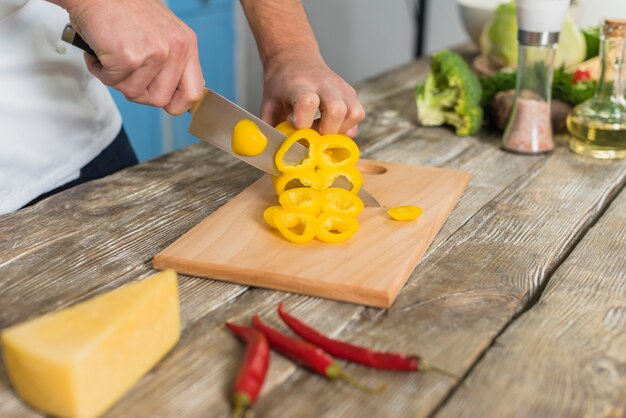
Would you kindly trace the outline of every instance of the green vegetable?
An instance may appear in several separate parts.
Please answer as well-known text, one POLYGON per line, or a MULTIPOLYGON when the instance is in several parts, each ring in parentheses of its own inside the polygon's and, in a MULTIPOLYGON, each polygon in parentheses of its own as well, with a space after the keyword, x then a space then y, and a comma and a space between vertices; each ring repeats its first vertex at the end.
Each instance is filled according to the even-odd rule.
MULTIPOLYGON (((487 58, 489 62, 493 63, 500 67, 516 67, 518 59, 517 25, 515 1, 499 5, 492 18, 485 26, 481 35, 480 44, 481 55, 487 58)), ((570 16, 567 16, 560 34, 560 40, 555 59, 555 67, 563 66, 569 67, 584 61, 587 53, 585 37, 573 21, 570 16)))
MULTIPOLYGON (((574 106, 592 97, 596 88, 596 81, 590 80, 573 83, 573 74, 565 71, 562 67, 554 71, 553 82, 552 97, 574 106)), ((479 79, 482 86, 482 92, 481 105, 486 106, 498 92, 515 89, 516 85, 516 73, 502 71, 493 76, 479 79)))
POLYGON ((418 85, 416 93, 416 102, 418 113, 418 119, 423 126, 438 126, 446 124, 455 126, 457 135, 465 136, 472 135, 481 128, 483 117, 483 110, 480 104, 482 88, 478 79, 468 66, 461 56, 454 52, 447 50, 442 50, 432 55, 431 62, 431 70, 423 84, 418 85))
POLYGON ((485 56, 488 60, 501 67, 512 67, 517 66, 518 52, 516 6, 514 1, 512 1, 498 6, 491 20, 485 26, 481 35, 480 42, 480 47, 481 55, 485 56))
POLYGON ((590 59, 599 55, 600 31, 600 26, 593 26, 591 27, 582 28, 582 32, 585 38, 587 47, 586 52, 586 59, 590 59))

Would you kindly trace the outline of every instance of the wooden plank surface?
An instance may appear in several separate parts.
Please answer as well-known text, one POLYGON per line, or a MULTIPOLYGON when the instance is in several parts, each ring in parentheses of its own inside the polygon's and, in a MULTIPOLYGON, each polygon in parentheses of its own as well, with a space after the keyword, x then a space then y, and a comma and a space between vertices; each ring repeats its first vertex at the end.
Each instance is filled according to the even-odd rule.
MULTIPOLYGON (((292 312, 327 333, 376 347, 419 353, 460 374, 478 375, 481 356, 498 346, 493 341, 529 307, 555 271, 624 185, 626 173, 625 162, 603 162, 573 156, 562 142, 553 155, 527 158, 498 150, 498 134, 482 131, 477 137, 457 138, 446 129, 416 127, 413 88, 428 68, 423 60, 358 86, 368 114, 359 136, 364 157, 403 163, 444 167, 471 172, 473 181, 391 310, 383 310, 183 276, 179 279, 184 337, 174 350, 106 415, 110 417, 226 416, 229 411, 228 396, 244 347, 222 327, 225 320, 246 322, 253 313, 260 313, 272 324, 282 327, 274 312, 277 302, 284 301, 292 312)), ((68 305, 149 274, 151 257, 258 178, 258 172, 202 144, 60 194, 24 211, 0 217, 0 328, 68 305)), ((346 369, 367 384, 387 383, 385 394, 369 398, 344 385, 326 382, 273 354, 271 371, 256 416, 429 416, 444 409, 450 393, 461 394, 460 384, 432 375, 373 372, 355 365, 346 369)), ((4 370, 0 366, 0 417, 40 417, 20 402, 12 392, 4 370)), ((621 324, 619 312, 609 315, 609 323, 621 324)), ((623 344, 614 348, 617 358, 623 354, 623 344)), ((620 365, 618 383, 624 372, 620 365)), ((601 290, 602 281, 593 284, 601 290)))
POLYGON ((269 176, 264 176, 225 205, 154 257, 154 266, 159 269, 171 268, 181 273, 254 286, 281 290, 378 307, 389 307, 465 190, 470 180, 469 173, 446 169, 396 164, 371 160, 361 160, 359 166, 363 173, 364 187, 377 198, 382 207, 366 207, 358 217, 359 231, 345 243, 331 244, 315 241, 302 245, 290 243, 262 220, 263 210, 277 203, 276 193, 269 176), (423 211, 419 219, 409 222, 400 222, 390 219, 386 209, 402 205, 419 206, 423 211))
POLYGON ((435 417, 478 417, 483 416, 514 417, 609 417, 616 418, 626 416, 626 191, 622 191, 609 208, 554 274, 537 303, 494 341, 494 345, 476 365, 465 382, 465 387, 458 389, 435 417))
MULTIPOLYGON (((329 321, 320 318, 318 301, 308 300, 292 310, 308 319, 323 331, 365 345, 422 354, 437 364, 463 375, 491 344, 494 338, 521 312, 586 230, 601 213, 603 208, 623 186, 626 176, 626 164, 584 160, 570 154, 563 145, 555 153, 486 204, 469 220, 419 265, 391 309, 381 312, 366 310, 346 324, 341 321, 329 321)), ((328 390, 327 383, 300 370, 289 382, 279 386, 259 402, 258 411, 259 416, 272 416, 278 412, 278 404, 283 405, 282 412, 289 417, 306 405, 315 412, 305 416, 409 416, 413 417, 430 416, 458 385, 437 376, 394 373, 374 373, 356 366, 350 366, 349 371, 371 384, 385 383, 388 389, 384 394, 373 397, 345 389, 328 390)), ((408 155, 398 142, 395 147, 385 151, 408 155)), ((273 315, 270 322, 278 327, 282 325, 273 315)))

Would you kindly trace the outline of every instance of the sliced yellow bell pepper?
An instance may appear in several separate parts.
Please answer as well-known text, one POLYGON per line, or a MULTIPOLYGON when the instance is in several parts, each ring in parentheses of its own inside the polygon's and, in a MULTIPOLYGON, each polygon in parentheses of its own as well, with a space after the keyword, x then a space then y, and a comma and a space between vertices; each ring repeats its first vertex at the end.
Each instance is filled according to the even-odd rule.
POLYGON ((314 129, 301 129, 292 133, 280 146, 275 155, 275 164, 279 171, 283 173, 304 169, 309 170, 314 170, 317 165, 319 158, 320 135, 314 129), (308 148, 308 154, 306 158, 297 164, 290 164, 285 161, 285 157, 290 149, 295 143, 299 143, 308 148))
POLYGON ((331 243, 335 243, 345 241, 354 235, 359 228, 359 224, 356 218, 347 216, 326 213, 322 213, 317 219, 317 231, 316 238, 322 242, 331 243))
POLYGON ((279 196, 286 190, 301 187, 310 187, 316 189, 320 189, 320 178, 314 170, 301 169, 284 173, 277 177, 273 177, 272 180, 277 195, 279 196))
POLYGON ((321 199, 318 191, 311 188, 302 187, 287 190, 280 194, 279 201, 283 208, 291 210, 311 213, 317 216, 321 211, 321 199))
POLYGON ((263 217, 267 224, 272 228, 276 229, 276 225, 274 224, 273 217, 277 210, 283 209, 281 208, 283 207, 276 205, 275 206, 271 206, 266 209, 263 213, 263 217))
POLYGON ((417 219, 421 215, 423 211, 421 208, 414 206, 398 206, 391 208, 387 211, 391 218, 398 221, 407 221, 417 219))
POLYGON ((292 126, 290 122, 287 121, 283 121, 274 128, 276 129, 282 133, 287 136, 289 136, 297 130, 296 128, 292 126))
POLYGON ((361 199, 356 195, 345 189, 339 188, 330 188, 325 190, 320 190, 322 211, 326 213, 349 216, 356 217, 361 213, 364 208, 364 205, 361 199))
POLYGON ((233 130, 231 148, 237 155, 248 156, 256 156, 262 154, 267 145, 267 138, 260 130, 256 123, 250 120, 245 119, 238 121, 233 130))
POLYGON ((320 156, 318 166, 324 169, 339 169, 356 165, 360 155, 358 147, 354 141, 346 135, 338 134, 328 134, 322 136, 320 142, 320 156))
POLYGON ((290 242, 301 244, 309 242, 316 236, 318 230, 316 216, 310 213, 299 212, 283 209, 277 209, 273 216, 273 222, 280 233, 290 242))
POLYGON ((345 177, 352 186, 350 190, 351 193, 357 194, 363 183, 363 177, 357 168, 353 167, 346 167, 342 169, 320 169, 316 172, 319 177, 317 188, 322 189, 331 188, 337 179, 342 176, 345 177))

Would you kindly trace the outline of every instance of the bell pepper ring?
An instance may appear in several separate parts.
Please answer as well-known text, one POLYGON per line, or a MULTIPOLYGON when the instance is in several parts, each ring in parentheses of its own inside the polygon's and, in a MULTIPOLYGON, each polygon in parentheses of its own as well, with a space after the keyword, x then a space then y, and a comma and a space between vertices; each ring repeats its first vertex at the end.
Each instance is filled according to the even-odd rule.
POLYGON ((332 188, 338 178, 343 176, 351 185, 350 192, 354 194, 357 194, 363 183, 363 178, 359 170, 354 167, 348 167, 341 169, 321 169, 317 170, 317 174, 319 177, 319 182, 317 186, 320 190, 325 189, 332 188))
POLYGON ((359 227, 359 223, 356 218, 347 216, 327 213, 322 213, 317 219, 317 231, 316 238, 320 241, 327 243, 334 243, 346 241, 355 234, 359 227))
POLYGON ((321 211, 321 199, 318 191, 310 188, 302 187, 300 188, 295 188, 287 190, 280 194, 279 201, 283 208, 296 211, 311 213, 317 216, 321 211))
POLYGON ((263 215, 263 217, 265 221, 271 228, 276 229, 277 229, 276 225, 275 225, 273 220, 273 216, 276 212, 278 210, 282 209, 282 207, 277 205, 273 206, 271 206, 264 210, 263 215))
POLYGON ((397 221, 408 221, 417 219, 421 215, 423 211, 421 208, 414 206, 397 206, 389 209, 387 212, 391 217, 393 219, 397 221))
POLYGON ((277 195, 279 196, 286 190, 302 187, 308 187, 316 189, 320 189, 320 178, 314 170, 299 169, 301 170, 292 171, 284 173, 277 177, 273 177, 272 180, 277 195))
POLYGON ((307 243, 314 239, 317 233, 317 220, 314 214, 309 213, 292 211, 285 209, 278 209, 273 216, 273 222, 278 230, 284 238, 293 243, 302 244, 307 243))
POLYGON ((339 188, 331 188, 320 191, 322 211, 325 213, 333 214, 356 217, 363 211, 364 205, 361 199, 356 195, 345 189, 339 188))
POLYGON ((294 132, 284 141, 278 149, 275 155, 275 163, 278 170, 283 173, 304 169, 309 170, 314 170, 318 164, 319 156, 319 146, 320 136, 315 130, 306 128, 308 129, 301 129, 294 132), (291 147, 298 142, 308 148, 308 155, 300 162, 296 164, 289 164, 284 160, 291 147))
POLYGON ((354 141, 346 135, 338 134, 328 134, 321 137, 320 144, 320 154, 318 164, 319 167, 325 169, 338 169, 355 166, 358 161, 360 155, 358 147, 354 141))
POLYGON ((289 136, 294 133, 297 129, 291 125, 291 123, 287 121, 284 121, 280 123, 274 128, 276 129, 282 133, 287 136, 289 136))

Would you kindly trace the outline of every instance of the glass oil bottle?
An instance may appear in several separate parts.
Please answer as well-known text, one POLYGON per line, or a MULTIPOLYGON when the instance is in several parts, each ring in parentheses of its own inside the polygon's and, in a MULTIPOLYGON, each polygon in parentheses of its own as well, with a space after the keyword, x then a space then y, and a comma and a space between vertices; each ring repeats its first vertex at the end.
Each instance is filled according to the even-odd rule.
POLYGON ((619 159, 626 158, 626 99, 625 95, 626 81, 626 64, 625 60, 626 46, 626 19, 606 19, 602 25, 600 50, 601 68, 600 78, 594 97, 576 106, 568 117, 567 122, 568 131, 571 135, 570 142, 570 149, 579 154, 596 158, 607 159, 619 159))

